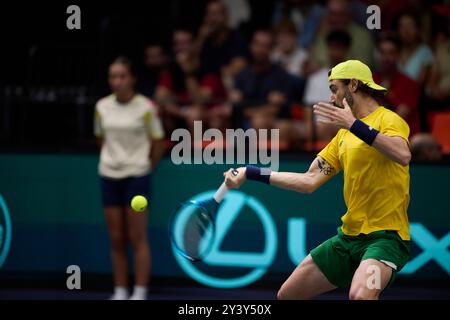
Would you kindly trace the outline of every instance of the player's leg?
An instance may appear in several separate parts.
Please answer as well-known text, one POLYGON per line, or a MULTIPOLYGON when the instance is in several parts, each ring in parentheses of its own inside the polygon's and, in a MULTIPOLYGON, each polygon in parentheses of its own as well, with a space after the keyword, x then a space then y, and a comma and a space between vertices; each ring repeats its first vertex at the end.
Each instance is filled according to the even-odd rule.
POLYGON ((301 299, 302 300, 309 299, 336 288, 333 284, 331 284, 319 268, 310 255, 308 255, 296 268, 294 271, 284 283, 279 290, 277 296, 278 299, 285 300, 301 299))
POLYGON ((382 292, 386 287, 391 279, 393 272, 392 268, 384 263, 374 259, 366 259, 361 262, 354 275, 349 293, 349 298, 352 300, 377 300, 382 292))
POLYGON ((141 177, 136 177, 127 179, 126 191, 128 204, 126 212, 129 239, 132 246, 134 256, 135 268, 135 284, 133 294, 129 299, 138 300, 146 299, 148 285, 150 276, 151 262, 150 247, 148 237, 148 210, 138 213, 131 209, 129 205, 133 196, 138 195, 142 195, 149 198, 150 190, 150 176, 148 175, 141 177))
POLYGON ((128 286, 128 271, 127 250, 127 245, 124 208, 120 207, 114 206, 104 207, 105 218, 106 219, 111 246, 111 257, 115 291, 115 295, 117 299, 126 299, 128 295, 126 289, 128 286))
POLYGON ((147 234, 148 218, 148 212, 147 210, 137 213, 130 208, 127 208, 127 219, 129 239, 132 246, 135 264, 135 285, 145 287, 148 285, 150 273, 151 263, 150 248, 147 234))
POLYGON ((383 290, 388 287, 395 277, 396 273, 402 269, 409 259, 410 255, 410 242, 402 240, 396 232, 384 231, 371 233, 365 240, 360 240, 358 247, 363 248, 364 253, 358 253, 359 257, 362 255, 361 261, 353 276, 349 295, 350 299, 378 299, 383 290), (362 241, 366 242, 367 245, 363 244, 362 241))
POLYGON ((312 250, 308 256, 302 262, 281 288, 279 294, 279 298, 292 299, 309 299, 338 287, 344 288, 349 286, 359 263, 353 261, 350 254, 351 244, 341 236, 339 229, 337 235, 327 240, 312 250))
POLYGON ((112 299, 128 299, 128 294, 127 288, 128 286, 128 270, 127 247, 126 222, 125 217, 125 210, 123 204, 123 182, 119 180, 114 180, 105 178, 101 178, 102 203, 103 203, 105 217, 109 235, 111 248, 111 258, 114 281, 115 291, 114 295, 112 299))

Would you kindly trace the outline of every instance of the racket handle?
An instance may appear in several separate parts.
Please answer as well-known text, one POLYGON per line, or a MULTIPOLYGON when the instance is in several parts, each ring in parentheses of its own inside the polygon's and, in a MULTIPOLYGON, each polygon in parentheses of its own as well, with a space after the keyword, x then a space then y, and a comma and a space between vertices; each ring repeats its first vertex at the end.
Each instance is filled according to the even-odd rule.
MULTIPOLYGON (((220 203, 224 198, 229 189, 224 182, 219 188, 216 192, 214 196, 214 200, 218 203, 220 203)), ((238 172, 236 169, 232 169, 232 174, 235 176, 237 176, 238 172)))
POLYGON ((222 184, 219 188, 214 195, 214 200, 218 203, 220 203, 224 198, 229 189, 228 188, 225 184, 226 183, 222 183, 222 184))

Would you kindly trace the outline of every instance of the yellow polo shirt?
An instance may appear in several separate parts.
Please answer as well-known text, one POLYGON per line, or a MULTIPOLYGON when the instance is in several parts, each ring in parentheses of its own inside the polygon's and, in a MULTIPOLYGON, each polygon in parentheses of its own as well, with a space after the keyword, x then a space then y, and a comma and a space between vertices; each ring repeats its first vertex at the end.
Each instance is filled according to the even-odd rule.
MULTIPOLYGON (((405 167, 391 160, 374 148, 365 143, 348 130, 342 128, 332 140, 318 155, 324 159, 338 171, 343 169, 344 179, 344 199, 348 210, 342 217, 342 231, 348 235, 368 234, 375 231, 386 230, 396 230, 403 240, 410 240, 409 227, 407 212, 410 198, 409 191, 410 178, 409 173, 409 166, 405 167)), ((409 128, 406 122, 394 112, 380 106, 367 116, 360 120, 387 136, 400 136, 408 142, 409 128)))

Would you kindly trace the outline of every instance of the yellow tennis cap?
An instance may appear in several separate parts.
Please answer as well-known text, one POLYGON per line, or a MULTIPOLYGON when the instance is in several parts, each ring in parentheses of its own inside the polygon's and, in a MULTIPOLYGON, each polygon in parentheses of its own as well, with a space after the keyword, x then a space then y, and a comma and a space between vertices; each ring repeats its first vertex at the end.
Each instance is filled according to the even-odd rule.
POLYGON ((328 78, 330 82, 332 80, 351 79, 355 79, 359 80, 374 90, 387 91, 387 89, 379 85, 374 82, 370 68, 365 64, 358 60, 348 60, 338 64, 330 70, 328 78))

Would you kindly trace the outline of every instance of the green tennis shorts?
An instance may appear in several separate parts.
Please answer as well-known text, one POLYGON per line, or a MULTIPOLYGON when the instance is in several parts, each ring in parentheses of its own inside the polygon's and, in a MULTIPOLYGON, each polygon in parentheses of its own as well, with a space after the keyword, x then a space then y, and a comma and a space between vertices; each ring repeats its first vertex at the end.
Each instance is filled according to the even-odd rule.
POLYGON ((353 276, 361 261, 368 259, 375 259, 383 262, 394 270, 387 287, 389 287, 393 281, 397 272, 400 271, 410 258, 410 241, 406 241, 402 240, 396 231, 378 231, 365 235, 351 236, 345 235, 339 226, 337 235, 327 240, 311 251, 311 256, 313 260, 329 281, 336 286, 342 288, 346 288, 350 286, 353 276))

